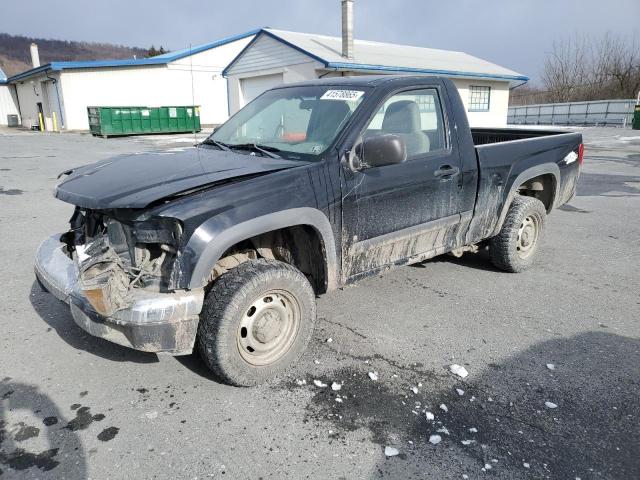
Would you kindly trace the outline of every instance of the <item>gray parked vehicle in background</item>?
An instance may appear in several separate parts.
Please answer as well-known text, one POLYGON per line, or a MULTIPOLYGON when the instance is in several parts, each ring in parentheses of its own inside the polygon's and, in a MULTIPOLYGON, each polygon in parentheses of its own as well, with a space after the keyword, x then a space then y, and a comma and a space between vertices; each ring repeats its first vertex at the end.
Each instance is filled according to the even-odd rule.
POLYGON ((458 255, 487 245, 494 265, 507 272, 520 272, 532 264, 538 252, 548 213, 573 198, 583 156, 581 134, 551 131, 507 129, 470 129, 461 99, 450 80, 432 77, 384 76, 328 79, 284 86, 267 91, 231 118, 199 146, 179 150, 122 156, 67 171, 56 189, 56 197, 76 206, 68 231, 46 239, 37 252, 35 272, 43 288, 70 305, 74 321, 91 334, 143 351, 183 355, 198 350, 208 367, 222 380, 235 385, 256 385, 280 373, 301 355, 313 333, 316 314, 315 296, 394 266, 409 264, 449 252, 458 255))

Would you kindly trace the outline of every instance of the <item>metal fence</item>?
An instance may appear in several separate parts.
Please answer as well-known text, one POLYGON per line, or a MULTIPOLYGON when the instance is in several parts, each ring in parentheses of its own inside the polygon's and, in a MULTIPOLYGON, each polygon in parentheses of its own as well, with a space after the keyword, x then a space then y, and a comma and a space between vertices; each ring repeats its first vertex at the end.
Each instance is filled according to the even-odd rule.
POLYGON ((564 125, 603 126, 631 127, 636 100, 630 99, 626 100, 610 100, 533 105, 508 107, 508 124, 525 125, 564 125))

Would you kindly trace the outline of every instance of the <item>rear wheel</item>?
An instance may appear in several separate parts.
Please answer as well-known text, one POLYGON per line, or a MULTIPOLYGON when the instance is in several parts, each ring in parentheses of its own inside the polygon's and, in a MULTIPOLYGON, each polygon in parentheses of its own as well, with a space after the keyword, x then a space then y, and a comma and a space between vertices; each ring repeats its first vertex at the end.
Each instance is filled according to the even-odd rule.
POLYGON ((200 353, 208 367, 221 379, 233 385, 248 386, 262 383, 278 375, 300 357, 312 336, 316 316, 314 292, 306 277, 294 267, 283 262, 262 259, 246 262, 227 272, 217 279, 206 297, 199 325, 198 344, 200 353))
POLYGON ((499 269, 509 272, 520 272, 528 268, 534 262, 545 225, 546 211, 541 201, 533 197, 519 196, 513 200, 499 234, 489 240, 491 262, 499 269))

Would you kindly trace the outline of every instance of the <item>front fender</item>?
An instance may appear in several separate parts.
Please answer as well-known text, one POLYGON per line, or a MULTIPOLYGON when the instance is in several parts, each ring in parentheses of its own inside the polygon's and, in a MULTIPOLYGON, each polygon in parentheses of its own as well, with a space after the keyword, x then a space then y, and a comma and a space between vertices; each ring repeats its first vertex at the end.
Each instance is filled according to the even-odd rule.
POLYGON ((325 254, 325 266, 327 274, 327 291, 337 288, 337 257, 333 232, 327 216, 319 210, 311 207, 303 207, 284 210, 253 218, 234 225, 229 225, 229 220, 224 214, 213 217, 201 224, 194 232, 185 247, 179 261, 179 276, 178 283, 187 288, 200 288, 205 286, 213 268, 224 252, 237 243, 252 237, 275 230, 298 225, 306 225, 316 229, 323 243, 325 254))

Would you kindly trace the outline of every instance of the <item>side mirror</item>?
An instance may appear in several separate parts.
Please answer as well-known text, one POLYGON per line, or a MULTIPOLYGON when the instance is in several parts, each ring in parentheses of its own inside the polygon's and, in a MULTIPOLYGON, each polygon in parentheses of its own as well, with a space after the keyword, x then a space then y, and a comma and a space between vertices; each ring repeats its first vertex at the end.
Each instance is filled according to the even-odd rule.
POLYGON ((368 137, 358 146, 356 154, 362 159, 363 167, 376 167, 402 163, 406 160, 407 156, 406 145, 403 138, 397 135, 391 134, 385 134, 368 137))

